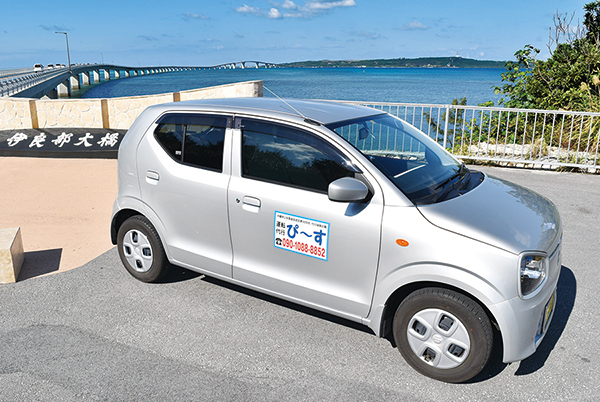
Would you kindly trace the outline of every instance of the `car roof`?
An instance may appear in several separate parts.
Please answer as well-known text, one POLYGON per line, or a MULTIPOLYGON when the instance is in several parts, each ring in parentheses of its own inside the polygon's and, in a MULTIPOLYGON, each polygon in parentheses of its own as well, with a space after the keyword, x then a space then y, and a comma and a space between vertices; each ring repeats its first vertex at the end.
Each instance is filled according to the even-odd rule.
POLYGON ((322 101, 253 97, 245 98, 226 98, 195 100, 156 105, 152 108, 165 109, 160 112, 179 110, 202 111, 251 114, 272 117, 281 117, 287 119, 302 119, 306 118, 326 125, 332 123, 370 116, 378 115, 384 113, 378 110, 352 104, 347 104, 328 101, 322 101))

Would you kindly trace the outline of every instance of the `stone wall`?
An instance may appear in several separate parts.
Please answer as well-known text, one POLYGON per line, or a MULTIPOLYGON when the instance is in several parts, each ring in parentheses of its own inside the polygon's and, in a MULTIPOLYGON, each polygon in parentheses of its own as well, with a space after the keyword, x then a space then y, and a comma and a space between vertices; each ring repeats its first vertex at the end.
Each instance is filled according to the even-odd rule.
POLYGON ((139 114, 149 106, 162 103, 198 99, 233 97, 259 97, 263 95, 263 81, 249 81, 244 82, 164 94, 104 99, 67 99, 47 100, 4 97, 0 98, 0 130, 51 128, 87 128, 128 129, 139 114))
POLYGON ((107 99, 108 127, 116 129, 121 128, 129 128, 135 119, 143 110, 152 105, 171 102, 175 101, 173 92, 167 94, 163 94, 144 96, 127 97, 107 99))
POLYGON ((102 123, 101 99, 75 99, 53 100, 45 99, 43 100, 35 100, 35 106, 37 113, 38 127, 26 127, 29 128, 51 128, 55 127, 68 128, 78 127, 97 128, 103 128, 102 123))
POLYGON ((32 128, 32 124, 30 102, 28 99, 16 98, 0 98, 0 129, 21 129, 32 128))

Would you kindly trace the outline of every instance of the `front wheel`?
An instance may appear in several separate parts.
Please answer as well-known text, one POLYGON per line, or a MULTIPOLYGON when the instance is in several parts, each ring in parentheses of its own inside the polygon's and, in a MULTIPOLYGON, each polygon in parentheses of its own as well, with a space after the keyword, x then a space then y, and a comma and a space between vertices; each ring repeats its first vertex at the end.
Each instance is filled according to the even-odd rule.
POLYGON ((393 324, 393 335, 399 350, 406 361, 419 372, 437 380, 454 383, 467 381, 477 375, 487 364, 493 344, 493 334, 489 319, 479 304, 466 296, 450 290, 439 288, 424 288, 411 293, 400 305, 395 314, 393 324))
POLYGON ((155 282, 161 279, 167 272, 170 266, 160 239, 156 230, 150 221, 143 216, 136 215, 125 220, 119 229, 117 239, 117 246, 120 258, 125 267, 130 274, 141 281, 146 282, 155 282))

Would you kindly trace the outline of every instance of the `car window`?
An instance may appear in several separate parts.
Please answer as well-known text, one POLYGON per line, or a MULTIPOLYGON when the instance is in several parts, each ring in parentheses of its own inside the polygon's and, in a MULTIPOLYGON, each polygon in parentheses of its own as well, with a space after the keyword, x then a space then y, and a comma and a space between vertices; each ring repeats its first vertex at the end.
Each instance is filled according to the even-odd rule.
POLYGON ((171 123, 166 123, 164 124, 159 124, 155 131, 155 136, 158 141, 169 154, 176 160, 181 161, 183 146, 182 148, 184 129, 184 125, 171 123))
POLYGON ((184 150, 183 155, 183 162, 202 167, 218 170, 222 170, 223 152, 225 128, 221 127, 215 127, 203 125, 188 125, 186 129, 184 150))
POLYGON ((354 172, 350 169, 346 160, 333 146, 313 135, 306 132, 281 125, 250 121, 242 121, 242 176, 322 192, 326 192, 330 183, 338 178, 354 176, 354 172))
POLYGON ((230 117, 180 114, 169 114, 160 118, 155 133, 155 137, 169 155, 179 162, 199 167, 218 171, 222 171, 224 140, 226 128, 230 125, 230 117))
POLYGON ((420 131, 399 119, 385 114, 348 121, 329 124, 327 127, 358 149, 410 199, 417 204, 423 204, 439 202, 456 195, 458 190, 468 187, 469 171, 463 165, 437 144, 420 131))

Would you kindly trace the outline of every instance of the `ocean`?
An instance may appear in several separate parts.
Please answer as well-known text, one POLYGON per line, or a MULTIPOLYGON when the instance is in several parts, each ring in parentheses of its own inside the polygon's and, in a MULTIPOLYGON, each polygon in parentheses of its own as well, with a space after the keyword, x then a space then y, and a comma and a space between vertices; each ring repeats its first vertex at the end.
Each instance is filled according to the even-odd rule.
MULTIPOLYGON (((476 105, 491 100, 495 102, 500 98, 494 93, 492 86, 501 85, 501 74, 504 69, 452 68, 331 68, 324 69, 302 68, 282 68, 260 69, 247 69, 186 71, 148 75, 108 81, 92 86, 80 96, 84 98, 107 98, 165 93, 252 80, 263 80, 266 87, 282 98, 347 100, 371 102, 392 102, 434 104, 444 104, 451 103, 453 99, 467 97, 467 105, 476 105)), ((265 90, 263 96, 274 96, 265 90)))

